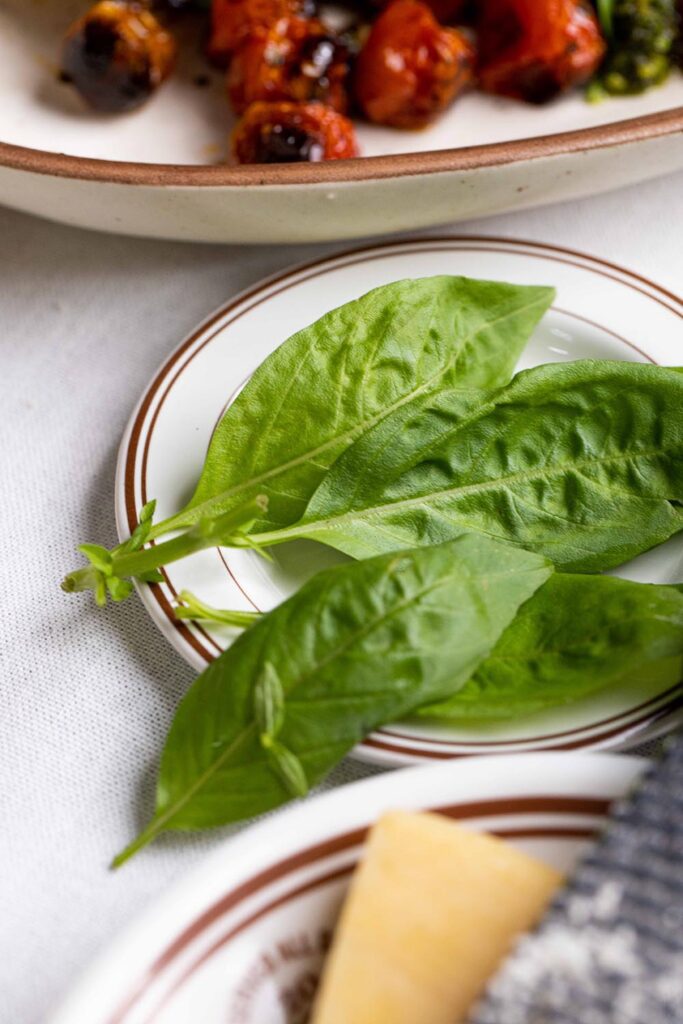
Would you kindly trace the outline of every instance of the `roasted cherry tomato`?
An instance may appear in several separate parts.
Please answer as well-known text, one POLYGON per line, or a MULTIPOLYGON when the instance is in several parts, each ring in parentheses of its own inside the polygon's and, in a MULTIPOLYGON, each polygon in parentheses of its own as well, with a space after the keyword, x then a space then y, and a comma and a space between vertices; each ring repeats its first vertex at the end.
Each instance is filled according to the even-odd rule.
POLYGON ((480 47, 479 81, 483 90, 535 103, 544 103, 568 88, 585 83, 597 71, 605 52, 605 44, 593 9, 584 0, 485 0, 480 9, 479 37, 480 47))
POLYGON ((220 66, 227 66, 233 53, 242 40, 256 29, 267 29, 281 18, 292 17, 308 17, 313 15, 315 6, 313 0, 212 0, 211 15, 211 28, 208 46, 208 55, 213 62, 220 66))
POLYGON ((176 50, 174 39, 142 3, 119 0, 101 0, 70 28, 64 40, 62 55, 62 73, 64 80, 70 81, 92 108, 106 112, 119 112, 133 109, 143 104, 172 71, 176 50))
POLYGON ((425 0, 426 4, 431 9, 438 21, 444 24, 465 22, 469 20, 469 10, 470 6, 466 0, 425 0))
MULTIPOLYGON (((438 21, 444 24, 460 24, 469 23, 473 18, 472 12, 473 4, 468 0, 422 0, 431 9, 438 21)), ((372 0, 375 7, 385 7, 390 0, 372 0)))
POLYGON ((403 128, 416 128, 427 124, 441 111, 445 109, 472 80, 475 55, 471 42, 460 31, 440 26, 428 6, 416 0, 395 0, 378 17, 358 58, 354 82, 356 97, 363 112, 371 121, 403 128))
POLYGON ((288 100, 298 102, 319 101, 342 113, 348 110, 348 83, 351 64, 348 48, 315 19, 282 18, 269 29, 257 30, 245 39, 234 53, 228 74, 228 90, 235 111, 241 114, 252 102, 288 100))
POLYGON ((358 153, 353 125, 346 117, 317 102, 303 104, 287 102, 270 103, 258 102, 250 106, 235 131, 233 141, 234 155, 239 163, 250 164, 308 162, 355 157, 358 153))

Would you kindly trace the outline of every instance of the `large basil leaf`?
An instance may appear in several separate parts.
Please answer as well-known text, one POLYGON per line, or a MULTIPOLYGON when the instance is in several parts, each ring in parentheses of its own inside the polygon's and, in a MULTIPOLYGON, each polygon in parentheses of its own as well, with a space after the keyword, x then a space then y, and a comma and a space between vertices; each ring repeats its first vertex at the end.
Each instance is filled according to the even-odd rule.
POLYGON ((273 527, 292 524, 300 518, 310 497, 331 464, 360 435, 390 411, 419 394, 454 385, 485 389, 508 382, 527 339, 555 296, 552 288, 523 286, 448 276, 392 282, 336 309, 288 339, 262 363, 222 419, 212 439, 198 487, 185 510, 153 528, 152 537, 235 508, 259 493, 269 498, 267 522, 273 527))
POLYGON ((118 860, 117 864, 165 829, 189 829, 216 826, 264 812, 319 781, 330 768, 365 735, 380 724, 404 716, 424 703, 445 697, 466 680, 489 653, 520 607, 548 577, 552 569, 543 557, 473 535, 440 546, 390 554, 363 562, 350 562, 321 573, 244 634, 203 672, 182 701, 167 739, 160 770, 156 814, 148 827, 118 860))
POLYGON ((549 707, 569 703, 610 686, 655 678, 666 686, 683 680, 683 591, 675 587, 637 583, 606 576, 559 574, 552 576, 521 609, 492 652, 466 684, 448 700, 420 710, 419 714, 453 720, 518 718, 549 707))
POLYGON ((518 374, 511 384, 485 399, 455 390, 421 398, 384 419, 341 456, 313 496, 302 520, 292 528, 256 536, 263 545, 300 537, 316 539, 358 558, 408 546, 438 543, 473 530, 543 553, 565 570, 597 571, 618 565, 683 529, 683 375, 654 365, 583 360, 573 363, 546 365, 518 374))

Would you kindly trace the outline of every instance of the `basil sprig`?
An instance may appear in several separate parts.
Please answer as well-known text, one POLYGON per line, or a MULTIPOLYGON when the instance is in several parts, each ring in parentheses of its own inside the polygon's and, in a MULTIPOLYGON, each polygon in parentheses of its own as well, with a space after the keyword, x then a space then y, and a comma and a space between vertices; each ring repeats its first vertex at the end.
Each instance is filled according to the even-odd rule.
MULTIPOLYGON (((212 438, 197 489, 184 510, 146 528, 146 541, 155 541, 176 530, 188 530, 187 540, 163 551, 166 562, 152 559, 157 567, 196 551, 197 538, 188 529, 195 526, 206 532, 214 520, 223 516, 245 519, 255 500, 261 502, 259 529, 277 529, 296 522, 331 465, 360 436, 394 410, 417 397, 450 387, 491 388, 507 382, 529 337, 554 298, 554 289, 446 276, 389 283, 330 312, 280 345, 260 366, 225 413, 212 438)), ((126 595, 118 585, 113 595, 98 570, 91 567, 69 573, 62 586, 67 592, 94 590, 102 604, 109 595, 121 599, 126 595)), ((142 578, 134 563, 125 562, 122 575, 142 578)), ((114 560, 130 551, 124 543, 109 553, 114 560)))
POLYGON ((520 286, 448 275, 389 283, 326 314, 279 346, 259 367, 223 417, 212 438, 197 489, 185 510, 157 527, 155 534, 229 511, 261 493, 268 499, 267 522, 273 527, 288 525, 300 518, 309 499, 331 465, 354 440, 397 407, 416 397, 448 387, 490 388, 507 383, 532 332, 554 298, 553 288, 520 286))
MULTIPOLYGON (((277 530, 253 532, 259 509, 265 510, 268 500, 260 496, 242 510, 199 522, 179 537, 139 552, 112 555, 108 572, 117 578, 141 575, 210 545, 266 547, 297 539, 314 539, 357 558, 417 545, 440 543, 473 530, 544 554, 565 571, 595 572, 614 567, 663 542, 683 528, 683 373, 678 369, 624 362, 583 360, 572 363, 544 365, 518 374, 508 386, 492 392, 449 390, 417 398, 389 415, 357 440, 328 471, 299 522, 277 530)), ((94 569, 73 573, 63 584, 68 589, 88 589, 94 569)), ((98 549, 98 562, 108 553, 98 549)))
POLYGON ((521 609, 492 652, 463 687, 446 700, 420 709, 420 715, 448 720, 451 724, 472 719, 514 719, 584 698, 609 687, 656 682, 660 691, 683 680, 683 588, 639 583, 607 576, 554 574, 521 609))
POLYGON ((196 829, 226 824, 272 809, 316 784, 353 746, 378 725, 404 716, 426 703, 444 698, 465 682, 488 655, 521 606, 548 578, 553 569, 545 558, 471 534, 451 542, 344 564, 320 573, 276 609, 261 618, 203 672, 180 704, 162 755, 154 817, 146 829, 114 862, 117 867, 165 829, 196 829))
POLYGON ((487 395, 452 390, 414 401, 367 432, 337 461, 314 494, 300 523, 286 529, 254 534, 252 541, 269 546, 298 538, 316 539, 357 558, 419 544, 439 543, 473 530, 543 553, 564 570, 599 571, 613 567, 662 542, 683 528, 683 374, 650 364, 583 360, 542 366, 518 374, 508 386, 487 395))

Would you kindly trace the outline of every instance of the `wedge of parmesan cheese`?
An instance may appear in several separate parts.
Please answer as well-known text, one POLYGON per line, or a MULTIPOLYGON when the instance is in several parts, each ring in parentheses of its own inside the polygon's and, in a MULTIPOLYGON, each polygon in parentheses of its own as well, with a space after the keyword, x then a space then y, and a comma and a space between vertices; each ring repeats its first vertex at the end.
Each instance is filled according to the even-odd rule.
POLYGON ((335 934, 310 1024, 460 1024, 518 935, 535 925, 562 880, 560 873, 493 836, 467 831, 440 815, 396 812, 385 815, 372 830, 363 860, 355 874, 335 934))

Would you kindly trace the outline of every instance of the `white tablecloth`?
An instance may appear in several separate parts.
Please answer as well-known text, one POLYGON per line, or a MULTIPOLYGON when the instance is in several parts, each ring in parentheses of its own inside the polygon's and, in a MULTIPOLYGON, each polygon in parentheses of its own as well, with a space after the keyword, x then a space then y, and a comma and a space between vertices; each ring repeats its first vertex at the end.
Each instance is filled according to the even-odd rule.
MULTIPOLYGON (((72 230, 0 209, 0 347, 2 534, 0 589, 2 676, 0 691, 0 1021, 15 1024, 39 1022, 112 935, 226 835, 226 829, 202 836, 166 836, 116 875, 106 869, 112 854, 128 841, 151 810, 156 761, 174 708, 193 676, 147 618, 137 598, 102 613, 87 598, 61 594, 60 577, 76 563, 75 544, 87 539, 114 544, 113 487, 116 448, 127 418, 154 369, 177 342, 212 309, 265 274, 336 247, 216 248, 116 238, 72 230)), ((683 174, 598 198, 460 226, 456 229, 559 243, 620 262, 675 290, 680 288, 683 174)), ((368 775, 370 770, 348 762, 335 772, 328 785, 368 775)))

